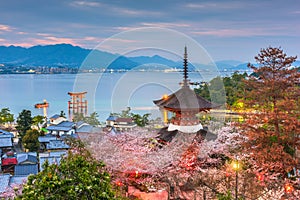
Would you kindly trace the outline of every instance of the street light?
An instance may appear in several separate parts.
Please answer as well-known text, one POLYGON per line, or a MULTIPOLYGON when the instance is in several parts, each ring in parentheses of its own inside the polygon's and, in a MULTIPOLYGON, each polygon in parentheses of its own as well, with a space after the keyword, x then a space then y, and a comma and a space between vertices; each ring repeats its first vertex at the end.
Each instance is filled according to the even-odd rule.
POLYGON ((236 173, 236 180, 235 195, 235 199, 238 200, 238 171, 240 170, 241 166, 241 165, 238 160, 236 160, 232 162, 232 167, 233 169, 236 173))

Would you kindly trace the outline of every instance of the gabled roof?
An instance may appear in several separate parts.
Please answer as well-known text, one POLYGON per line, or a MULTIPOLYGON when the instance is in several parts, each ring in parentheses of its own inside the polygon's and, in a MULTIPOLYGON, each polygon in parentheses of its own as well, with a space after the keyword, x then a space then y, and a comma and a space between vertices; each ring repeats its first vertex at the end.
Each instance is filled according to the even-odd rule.
POLYGON ((116 116, 110 116, 105 120, 108 121, 117 121, 115 120, 119 118, 116 116))
POLYGON ((83 121, 80 121, 76 122, 76 127, 79 128, 85 125, 89 125, 89 124, 83 121))
POLYGON ((63 121, 56 125, 54 125, 47 127, 47 130, 52 131, 68 131, 74 128, 75 124, 74 122, 67 121, 63 121))
POLYGON ((0 137, 0 148, 7 147, 12 147, 13 146, 11 137, 7 136, 9 137, 0 137))
POLYGON ((4 192, 5 190, 9 185, 10 174, 0 174, 0 193, 4 192))
POLYGON ((37 157, 38 156, 27 153, 20 153, 22 154, 17 154, 18 165, 19 164, 23 164, 21 163, 27 162, 34 163, 34 164, 38 163, 37 157))
POLYGON ((14 175, 24 175, 37 174, 38 172, 38 164, 27 164, 23 165, 16 165, 14 171, 14 175))

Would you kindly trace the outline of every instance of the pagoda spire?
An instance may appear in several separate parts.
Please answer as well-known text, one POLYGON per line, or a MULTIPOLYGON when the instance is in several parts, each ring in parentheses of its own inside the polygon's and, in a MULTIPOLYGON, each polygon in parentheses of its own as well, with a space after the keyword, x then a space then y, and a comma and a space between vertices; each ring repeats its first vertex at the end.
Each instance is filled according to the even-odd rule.
POLYGON ((187 52, 187 48, 185 45, 184 52, 184 57, 183 62, 184 66, 183 70, 184 69, 183 83, 183 87, 184 85, 185 87, 189 85, 188 76, 188 63, 187 52))

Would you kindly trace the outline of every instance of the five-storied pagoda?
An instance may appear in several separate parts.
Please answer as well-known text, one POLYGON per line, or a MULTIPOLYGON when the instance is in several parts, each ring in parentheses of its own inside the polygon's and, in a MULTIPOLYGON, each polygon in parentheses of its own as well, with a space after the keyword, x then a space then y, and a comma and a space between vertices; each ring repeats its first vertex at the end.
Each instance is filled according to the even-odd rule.
POLYGON ((177 131, 184 133, 196 133, 203 129, 198 117, 195 115, 201 112, 207 112, 214 107, 213 103, 206 100, 195 93, 190 87, 191 83, 192 84, 188 78, 188 65, 187 52, 187 48, 185 47, 184 57, 183 62, 184 70, 183 81, 179 90, 172 94, 168 95, 164 95, 162 99, 156 100, 154 102, 160 109, 166 111, 174 113, 174 117, 170 120, 167 128, 165 128, 164 132, 172 132, 177 131))

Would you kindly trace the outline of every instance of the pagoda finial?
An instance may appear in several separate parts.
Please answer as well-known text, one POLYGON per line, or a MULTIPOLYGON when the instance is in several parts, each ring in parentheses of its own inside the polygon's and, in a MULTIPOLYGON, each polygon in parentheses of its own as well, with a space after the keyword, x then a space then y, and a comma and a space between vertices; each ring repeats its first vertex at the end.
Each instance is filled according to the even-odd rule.
POLYGON ((183 82, 183 86, 188 86, 188 63, 187 52, 187 48, 185 45, 184 52, 184 63, 183 61, 184 67, 184 74, 183 78, 184 78, 183 82))

